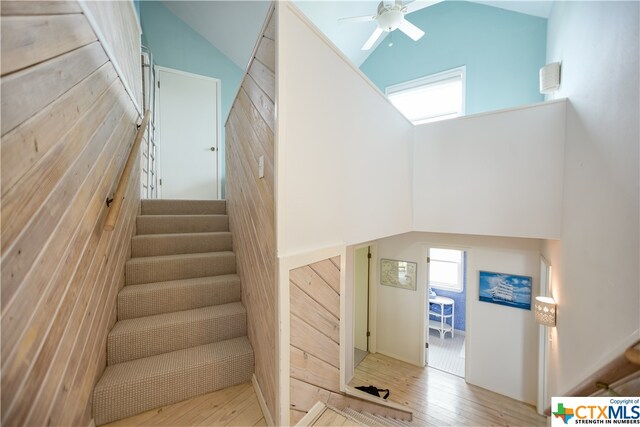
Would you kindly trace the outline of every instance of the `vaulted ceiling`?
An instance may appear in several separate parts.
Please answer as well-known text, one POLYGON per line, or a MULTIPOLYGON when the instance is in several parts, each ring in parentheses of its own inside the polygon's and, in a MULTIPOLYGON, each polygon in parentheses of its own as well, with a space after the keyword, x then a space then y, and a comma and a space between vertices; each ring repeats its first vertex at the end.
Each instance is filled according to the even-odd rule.
MULTIPOLYGON (((183 0, 162 2, 177 16, 216 47, 242 69, 246 67, 266 14, 270 5, 270 1, 200 1, 183 0)), ((374 49, 362 52, 361 47, 376 27, 376 22, 368 22, 353 24, 338 24, 338 18, 375 14, 379 0, 293 0, 297 5, 314 23, 351 61, 360 66, 374 49)), ((537 0, 513 0, 509 1, 495 0, 483 0, 475 2, 518 12, 547 18, 550 14, 553 1, 537 0)), ((415 0, 420 4, 415 10, 430 6, 435 1, 415 0)))

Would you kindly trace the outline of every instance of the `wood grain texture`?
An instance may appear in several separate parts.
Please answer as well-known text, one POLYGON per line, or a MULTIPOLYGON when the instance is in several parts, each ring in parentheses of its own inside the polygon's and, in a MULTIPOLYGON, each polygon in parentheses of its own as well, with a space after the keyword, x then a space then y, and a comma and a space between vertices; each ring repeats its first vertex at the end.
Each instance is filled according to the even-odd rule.
MULTIPOLYGON (((273 126, 268 125, 275 120, 273 98, 269 98, 271 118, 265 119, 245 91, 241 89, 232 106, 226 125, 226 192, 230 229, 233 234, 233 245, 237 258, 237 269, 242 285, 242 300, 247 310, 248 336, 255 352, 255 375, 263 394, 271 420, 276 412, 276 307, 276 256, 275 233, 274 152, 273 126), (264 178, 258 178, 258 159, 264 156, 265 170, 264 178)), ((242 83, 243 87, 250 77, 246 75, 242 83)))
POLYGON ((96 40, 96 36, 84 16, 80 14, 73 15, 5 16, 1 17, 1 45, 2 53, 1 74, 5 75, 49 59, 83 46, 96 40))
POLYGON ((404 405, 413 411, 413 424, 424 426, 454 425, 459 426, 496 425, 513 425, 542 426, 546 425, 545 418, 537 414, 535 408, 529 405, 466 383, 464 379, 432 368, 421 368, 378 354, 370 354, 358 365, 350 385, 355 386, 366 384, 373 384, 381 388, 389 388, 391 392, 388 400, 404 405))
POLYGON ((92 73, 103 64, 107 62, 107 58, 99 42, 95 42, 16 73, 3 77, 0 88, 2 94, 1 101, 1 134, 3 135, 34 115, 92 73), (37 98, 30 95, 37 92, 37 98))
POLYGON ((266 425, 255 393, 250 382, 220 390, 178 403, 151 410, 138 415, 105 425, 105 427, 148 426, 186 426, 209 425, 228 425, 241 426, 266 425))
POLYGON ((275 75, 273 71, 269 70, 265 64, 264 64, 255 58, 250 65, 248 73, 256 82, 269 98, 273 101, 275 100, 275 75))
POLYGON ((359 411, 365 411, 384 416, 407 420, 411 420, 411 412, 389 407, 343 393, 340 389, 340 317, 340 257, 338 256, 294 269, 289 272, 290 289, 290 421, 292 425, 299 420, 318 402, 324 402, 339 409, 350 408, 359 411))
POLYGON ((142 90, 141 45, 141 40, 136 13, 129 1, 87 1, 86 4, 94 18, 115 58, 123 74, 122 78, 126 81, 134 96, 139 107, 143 108, 142 90))
POLYGON ((340 289, 340 269, 328 259, 323 261, 294 269, 289 272, 290 286, 290 312, 291 343, 290 376, 290 409, 307 412, 318 401, 327 402, 331 393, 340 393, 340 378, 339 369, 340 354, 339 337, 340 295, 333 288, 340 289), (337 284, 328 284, 311 266, 322 271, 329 280, 337 280, 337 284), (332 319, 337 328, 327 324, 327 319, 332 319), (312 306, 318 307, 320 313, 308 309, 312 306), (332 333, 325 334, 329 326, 332 333), (332 338, 338 335, 338 341, 332 338))
POLYGON ((105 364, 106 337, 115 320, 116 293, 124 282, 124 263, 129 257, 131 239, 139 206, 139 170, 128 186, 120 220, 112 233, 101 232, 107 209, 104 199, 112 194, 135 135, 138 114, 99 44, 92 33, 88 45, 63 53, 55 51, 62 44, 67 49, 79 40, 64 34, 70 21, 76 23, 80 31, 85 31, 88 24, 84 15, 63 15, 80 11, 75 2, 25 2, 3 2, 3 39, 20 40, 26 33, 33 37, 33 43, 24 45, 27 68, 1 77, 3 134, 1 141, 2 189, 2 309, 1 420, 3 425, 88 425, 91 417, 90 399, 93 387, 105 364), (42 31, 30 28, 34 22, 64 22, 66 25, 53 25, 42 31), (18 19, 11 18, 11 25, 4 27, 5 15, 31 15, 18 19))
POLYGON ((24 174, 49 152, 52 147, 61 142, 63 135, 67 134, 70 129, 74 128, 76 123, 83 118, 88 111, 111 85, 117 77, 116 73, 111 63, 107 62, 88 77, 31 118, 4 136, 1 141, 2 157, 2 162, 0 166, 0 175, 2 182, 2 196, 6 194, 24 174))
POLYGON ((271 39, 263 36, 259 43, 258 48, 256 52, 256 58, 267 68, 275 74, 275 41, 271 39))
POLYGON ((73 14, 83 12, 76 1, 65 1, 61 0, 39 1, 10 0, 4 0, 0 2, 0 12, 2 16, 39 15, 73 14))

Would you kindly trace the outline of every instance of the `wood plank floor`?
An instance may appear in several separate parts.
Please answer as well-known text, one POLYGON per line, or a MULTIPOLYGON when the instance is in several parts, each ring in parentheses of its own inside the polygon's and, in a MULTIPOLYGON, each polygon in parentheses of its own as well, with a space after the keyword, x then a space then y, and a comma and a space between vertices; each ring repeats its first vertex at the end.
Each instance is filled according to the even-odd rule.
POLYGON ((464 379, 432 368, 421 368, 378 354, 369 354, 356 369, 354 379, 350 382, 350 386, 371 385, 391 390, 389 400, 410 408, 414 414, 413 424, 417 426, 492 426, 496 425, 507 426, 546 426, 546 419, 538 415, 534 407, 512 399, 466 383, 464 379))
POLYGON ((198 426, 202 425, 211 426, 266 426, 266 422, 261 410, 256 394, 251 383, 246 383, 210 393, 181 402, 145 412, 135 416, 104 425, 109 427, 138 426, 198 426))

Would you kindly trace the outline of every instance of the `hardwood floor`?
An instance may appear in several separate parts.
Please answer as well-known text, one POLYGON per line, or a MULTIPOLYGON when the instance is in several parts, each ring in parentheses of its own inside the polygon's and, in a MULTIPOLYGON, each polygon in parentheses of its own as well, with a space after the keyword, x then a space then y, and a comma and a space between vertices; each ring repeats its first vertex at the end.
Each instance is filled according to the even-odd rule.
POLYGON ((378 354, 369 354, 356 369, 350 386, 367 385, 374 385, 380 388, 389 388, 391 392, 389 400, 406 406, 414 412, 413 424, 423 426, 487 426, 491 425, 514 426, 546 426, 546 419, 537 414, 534 407, 466 383, 464 379, 432 368, 421 368, 378 354))
POLYGON ((201 425, 214 426, 267 426, 257 398, 251 383, 245 383, 210 393, 181 402, 145 412, 135 416, 104 425, 109 427, 136 426, 197 426, 201 425))

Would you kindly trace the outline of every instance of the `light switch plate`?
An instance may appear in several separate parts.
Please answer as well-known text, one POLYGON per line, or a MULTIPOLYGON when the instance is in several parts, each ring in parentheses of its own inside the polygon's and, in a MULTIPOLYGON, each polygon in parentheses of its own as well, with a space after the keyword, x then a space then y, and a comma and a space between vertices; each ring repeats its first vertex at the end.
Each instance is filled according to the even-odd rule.
POLYGON ((260 156, 259 159, 258 170, 258 174, 259 178, 264 178, 264 156, 260 156))

